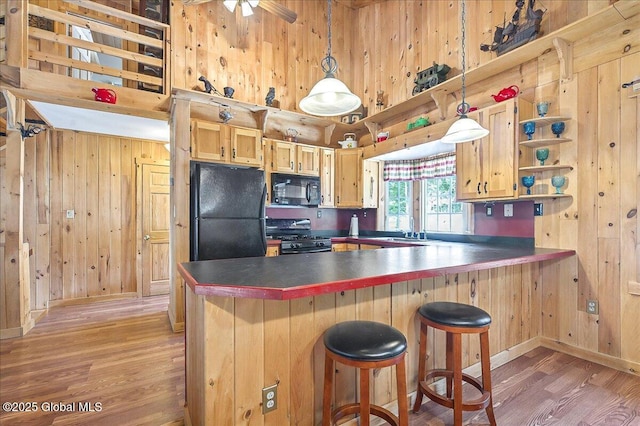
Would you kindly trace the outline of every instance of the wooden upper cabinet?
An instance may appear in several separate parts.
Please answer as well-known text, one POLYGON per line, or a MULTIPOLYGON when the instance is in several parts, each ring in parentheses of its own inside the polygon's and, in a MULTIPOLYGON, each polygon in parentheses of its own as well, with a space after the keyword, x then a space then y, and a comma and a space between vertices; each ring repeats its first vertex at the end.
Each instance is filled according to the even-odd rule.
POLYGON ((353 148, 351 149, 339 149, 335 151, 336 161, 336 206, 347 208, 378 208, 378 186, 379 182, 378 177, 379 166, 377 162, 373 161, 363 160, 363 148, 353 148))
POLYGON ((515 145, 517 126, 517 99, 514 98, 480 110, 469 115, 490 131, 489 135, 484 138, 470 142, 458 144, 456 148, 457 192, 457 200, 463 200, 504 199, 515 198, 517 193, 517 153, 515 145))
POLYGON ((319 176, 320 174, 320 148, 307 145, 297 145, 297 173, 302 175, 319 176))
POLYGON ((363 167, 362 196, 363 203, 361 207, 366 208, 378 208, 379 182, 378 176, 379 174, 379 163, 375 161, 363 160, 363 167))
POLYGON ((271 167, 273 172, 294 174, 296 170, 296 146, 292 143, 283 141, 271 140, 271 167))
POLYGON ((232 163, 248 165, 259 167, 263 167, 263 152, 262 135, 260 130, 235 127, 231 127, 230 142, 232 151, 230 161, 232 163))
POLYGON ((309 145, 304 145, 290 142, 275 140, 270 140, 271 162, 271 168, 273 172, 315 176, 320 176, 320 148, 309 145))
POLYGON ((193 158, 218 162, 229 162, 229 127, 218 123, 209 122, 198 120, 191 120, 191 149, 193 158))
POLYGON ((237 164, 259 167, 263 167, 263 153, 261 133, 259 130, 234 127, 221 124, 193 119, 191 123, 191 144, 192 158, 217 162, 237 164))
POLYGON ((361 176, 362 164, 362 149, 340 149, 336 150, 336 207, 361 207, 362 203, 362 199, 360 195, 361 176))
POLYGON ((335 150, 330 148, 320 148, 320 162, 321 164, 320 168, 321 190, 321 202, 320 206, 327 207, 331 207, 335 206, 335 150))

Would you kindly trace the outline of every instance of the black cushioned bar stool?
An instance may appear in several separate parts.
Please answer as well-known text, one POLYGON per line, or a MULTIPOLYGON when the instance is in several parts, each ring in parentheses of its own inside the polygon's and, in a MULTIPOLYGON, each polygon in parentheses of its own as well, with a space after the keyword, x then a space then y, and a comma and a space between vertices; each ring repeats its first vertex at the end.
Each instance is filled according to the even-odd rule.
POLYGON ((369 321, 345 321, 337 324, 329 328, 324 334, 325 356, 325 365, 322 426, 330 426, 346 415, 360 414, 360 426, 369 426, 371 414, 381 418, 395 426, 408 426, 408 412, 405 358, 407 343, 405 336, 398 330, 385 324, 369 321), (397 416, 385 408, 370 403, 370 370, 396 365, 398 403, 399 415, 397 416), (334 361, 360 369, 360 402, 343 405, 331 411, 334 371, 334 361))
POLYGON ((425 304, 418 309, 421 326, 419 348, 419 378, 415 403, 412 411, 418 412, 424 395, 438 404, 454 409, 454 426, 462 425, 462 412, 485 409, 491 425, 496 425, 492 402, 490 367, 489 338, 488 334, 491 318, 489 314, 483 310, 474 306, 450 302, 435 302, 425 304), (470 333, 480 335, 482 382, 471 376, 462 372, 462 352, 461 335, 470 333), (427 331, 428 327, 446 331, 446 369, 437 369, 425 372, 427 339, 427 331), (462 385, 463 381, 472 385, 481 392, 481 396, 474 400, 462 401, 462 385), (443 376, 446 380, 446 397, 428 387, 427 380, 443 376))

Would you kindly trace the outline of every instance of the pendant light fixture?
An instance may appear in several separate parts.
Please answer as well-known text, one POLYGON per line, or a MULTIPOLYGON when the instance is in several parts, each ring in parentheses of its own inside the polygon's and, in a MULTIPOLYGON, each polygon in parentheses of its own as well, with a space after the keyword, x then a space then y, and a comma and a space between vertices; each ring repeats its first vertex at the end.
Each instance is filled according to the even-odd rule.
POLYGON ((465 101, 466 90, 465 83, 465 34, 466 36, 465 25, 466 12, 465 9, 465 0, 461 1, 461 25, 462 73, 461 102, 456 110, 461 117, 453 123, 445 135, 440 141, 444 143, 461 143, 476 140, 484 137, 488 135, 489 131, 481 126, 474 120, 466 116, 471 106, 465 101))
POLYGON ((321 62, 321 66, 326 76, 316 83, 307 96, 300 101, 299 106, 302 111, 309 114, 319 116, 338 116, 346 114, 355 110, 361 105, 361 101, 359 97, 352 93, 344 83, 335 77, 335 73, 337 70, 337 62, 335 58, 331 56, 331 0, 328 0, 328 48, 327 55, 321 62))

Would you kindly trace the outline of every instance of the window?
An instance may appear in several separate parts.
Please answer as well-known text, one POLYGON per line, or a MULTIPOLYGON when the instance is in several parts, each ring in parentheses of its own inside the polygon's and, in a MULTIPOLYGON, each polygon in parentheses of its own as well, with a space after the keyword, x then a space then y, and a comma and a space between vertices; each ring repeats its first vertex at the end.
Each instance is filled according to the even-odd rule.
POLYGON ((386 197, 385 230, 396 231, 407 231, 411 229, 412 221, 412 188, 413 182, 409 181, 388 181, 385 185, 386 197))
POLYGON ((451 233, 460 234, 472 232, 473 224, 472 205, 456 201, 455 155, 449 153, 418 160, 409 160, 389 162, 385 162, 383 174, 385 179, 386 202, 385 209, 385 231, 409 231, 418 232, 424 230, 430 233, 451 233), (412 189, 419 192, 419 197, 412 197, 412 189), (413 206, 414 198, 417 198, 419 205, 413 206))
POLYGON ((423 213, 421 222, 422 226, 421 229, 425 229, 429 232, 464 233, 467 229, 466 225, 467 209, 467 203, 456 202, 456 176, 454 176, 440 177, 427 179, 422 182, 421 191, 421 200, 423 204, 423 213))

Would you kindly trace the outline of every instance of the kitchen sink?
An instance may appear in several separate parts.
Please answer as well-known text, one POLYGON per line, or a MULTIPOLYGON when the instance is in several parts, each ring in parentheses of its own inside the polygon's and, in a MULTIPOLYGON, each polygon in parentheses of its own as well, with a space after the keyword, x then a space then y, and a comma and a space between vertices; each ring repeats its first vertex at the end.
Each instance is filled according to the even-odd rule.
POLYGON ((413 238, 395 237, 373 237, 369 238, 365 237, 361 237, 371 240, 382 241, 395 242, 411 244, 418 245, 429 245, 427 240, 422 240, 413 238))

